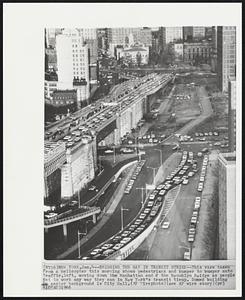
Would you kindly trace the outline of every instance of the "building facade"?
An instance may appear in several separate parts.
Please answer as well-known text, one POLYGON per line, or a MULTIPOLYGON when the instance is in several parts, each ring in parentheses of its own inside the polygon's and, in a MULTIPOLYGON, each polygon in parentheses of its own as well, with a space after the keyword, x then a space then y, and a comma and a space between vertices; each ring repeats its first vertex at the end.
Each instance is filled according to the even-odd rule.
POLYGON ((184 46, 183 48, 183 43, 174 43, 173 45, 173 49, 175 53, 175 58, 179 60, 183 60, 183 56, 184 52, 183 53, 184 46))
POLYGON ((234 153, 220 153, 218 159, 219 181, 219 259, 226 260, 234 260, 236 257, 235 253, 236 249, 236 238, 235 240, 236 233, 236 229, 235 225, 236 221, 236 157, 234 153))
POLYGON ((79 89, 83 91, 78 93, 82 98, 77 97, 78 101, 83 101, 89 98, 90 94, 89 62, 89 56, 88 45, 85 45, 83 37, 80 35, 79 31, 75 29, 74 30, 64 29, 61 34, 56 37, 57 64, 58 82, 58 86, 60 90, 73 89, 79 89), (80 85, 73 85, 74 81, 83 83, 80 85))
POLYGON ((203 42, 199 43, 197 42, 195 43, 184 43, 183 46, 183 53, 184 61, 193 61, 198 58, 199 58, 205 62, 207 63, 210 59, 211 58, 211 54, 212 44, 208 42, 203 42))
POLYGON ((160 30, 161 31, 163 47, 165 47, 168 43, 180 41, 183 41, 183 28, 181 27, 161 27, 160 30))
POLYGON ((217 71, 218 85, 219 89, 223 92, 228 92, 228 84, 229 78, 236 77, 236 26, 218 26, 217 29, 217 71))
POLYGON ((44 90, 44 96, 45 100, 52 100, 53 96, 53 92, 57 90, 58 86, 58 78, 56 73, 54 72, 45 72, 44 90))
POLYGON ((51 104, 55 106, 64 106, 74 104, 78 103, 77 102, 77 92, 74 88, 73 90, 55 90, 53 93, 51 104))
POLYGON ((96 141, 88 138, 85 142, 84 138, 81 143, 77 144, 75 148, 67 149, 66 154, 66 163, 62 166, 61 175, 61 195, 62 199, 68 199, 70 198, 83 188, 93 179, 95 175, 95 171, 97 167, 96 146, 96 141))
POLYGON ((123 48, 116 48, 117 50, 117 57, 123 57, 134 64, 136 64, 140 63, 140 65, 143 65, 148 64, 149 58, 149 47, 137 46, 133 46, 131 47, 126 47, 122 49, 123 48), (140 55, 140 59, 139 57, 140 55))
POLYGON ((228 94, 229 98, 228 109, 228 130, 229 144, 230 152, 232 152, 236 151, 236 80, 231 78, 228 83, 228 94))
POLYGON ((183 41, 185 42, 189 41, 187 42, 191 42, 193 39, 193 27, 191 26, 184 26, 183 29, 183 41))
POLYGON ((129 39, 130 36, 134 37, 133 38, 133 42, 142 44, 145 46, 151 46, 152 39, 151 34, 151 29, 149 28, 140 28, 142 27, 136 28, 129 28, 123 27, 125 28, 108 28, 108 41, 110 53, 114 56, 114 49, 119 45, 126 46, 130 46, 129 39))
POLYGON ((217 72, 217 26, 212 26, 212 43, 211 60, 211 68, 212 72, 217 72))
POLYGON ((201 26, 194 26, 193 29, 193 38, 205 38, 205 27, 201 26))
POLYGON ((45 142, 44 147, 44 205, 48 202, 55 202, 59 200, 61 195, 61 169, 63 165, 66 161, 65 148, 65 143, 61 142, 45 142))

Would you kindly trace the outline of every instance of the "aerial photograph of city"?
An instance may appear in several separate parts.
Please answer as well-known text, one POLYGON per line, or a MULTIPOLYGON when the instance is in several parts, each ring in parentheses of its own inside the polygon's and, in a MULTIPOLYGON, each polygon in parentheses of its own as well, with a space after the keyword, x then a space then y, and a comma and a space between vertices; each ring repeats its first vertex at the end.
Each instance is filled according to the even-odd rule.
POLYGON ((198 26, 160 27, 85 28, 45 28, 43 33, 45 62, 44 71, 44 172, 43 221, 44 259, 49 260, 160 260, 164 261, 217 260, 235 260, 236 246, 236 99, 236 26, 198 26))

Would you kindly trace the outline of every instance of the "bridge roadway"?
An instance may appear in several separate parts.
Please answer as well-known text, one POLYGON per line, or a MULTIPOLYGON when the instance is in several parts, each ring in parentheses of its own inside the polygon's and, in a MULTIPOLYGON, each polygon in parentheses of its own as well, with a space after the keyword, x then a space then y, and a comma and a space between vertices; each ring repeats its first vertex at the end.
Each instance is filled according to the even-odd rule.
MULTIPOLYGON (((44 228, 46 229, 62 225, 65 225, 82 219, 87 218, 96 214, 99 214, 101 210, 100 209, 99 207, 92 207, 82 206, 82 207, 69 211, 65 214, 62 214, 57 217, 55 217, 51 219, 45 219, 44 222, 44 228)), ((96 222, 95 220, 94 223, 96 222)))
MULTIPOLYGON (((118 111, 118 107, 106 107, 102 109, 101 106, 102 102, 108 102, 117 101, 119 104, 121 110, 128 108, 128 105, 148 95, 153 94, 162 87, 166 86, 168 82, 173 78, 168 75, 164 76, 160 75, 142 77, 144 78, 143 84, 142 81, 137 86, 137 88, 132 88, 131 86, 131 91, 128 92, 128 94, 122 97, 118 96, 113 98, 110 96, 109 101, 101 100, 96 104, 98 111, 97 113, 90 117, 85 121, 83 117, 91 112, 91 106, 83 109, 71 115, 73 119, 78 119, 78 125, 72 128, 70 132, 77 130, 79 126, 83 125, 87 127, 88 122, 90 126, 93 121, 95 117, 101 114, 111 111, 118 111), (150 81, 145 81, 148 79, 150 81), (128 102, 124 101, 128 100, 128 102)), ((60 127, 65 128, 69 128, 72 121, 65 120, 61 120, 52 128, 56 130, 60 127)), ((56 141, 62 139, 66 134, 64 134, 52 141, 56 141)), ((108 125, 109 122, 105 121, 106 125, 101 124, 100 128, 101 127, 103 128, 108 125)), ((111 121, 115 120, 115 114, 111 119, 111 121)), ((97 130, 96 126, 94 126, 93 130, 97 130)), ((96 110, 93 106, 93 111, 97 111, 96 110)))
MULTIPOLYGON (((131 81, 116 85, 109 93, 108 95, 103 98, 98 100, 95 104, 91 105, 91 104, 77 111, 71 115, 75 118, 81 117, 79 118, 84 118, 95 110, 99 108, 101 103, 108 100, 112 97, 114 92, 116 92, 116 96, 117 98, 119 93, 120 95, 120 92, 125 92, 126 88, 138 83, 136 82, 140 80, 139 79, 137 80, 131 80, 131 81)), ((63 119, 55 122, 51 122, 53 123, 46 126, 45 125, 45 130, 51 131, 55 131, 59 128, 63 128, 65 125, 70 124, 71 120, 69 116, 68 116, 63 119)))

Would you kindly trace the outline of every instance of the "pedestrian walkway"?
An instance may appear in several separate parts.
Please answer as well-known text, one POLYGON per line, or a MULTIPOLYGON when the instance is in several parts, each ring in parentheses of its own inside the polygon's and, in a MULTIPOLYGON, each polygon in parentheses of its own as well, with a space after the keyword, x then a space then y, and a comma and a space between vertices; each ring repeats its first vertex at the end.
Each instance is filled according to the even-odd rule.
POLYGON ((180 191, 181 185, 179 185, 175 187, 175 188, 168 192, 165 198, 164 206, 163 209, 162 214, 160 220, 160 224, 162 224, 166 218, 166 217, 171 209, 174 203, 177 198, 180 191))
POLYGON ((218 197, 217 192, 218 178, 216 172, 217 172, 218 156, 218 151, 213 151, 209 156, 209 160, 205 182, 203 191, 201 197, 201 206, 199 215, 199 220, 197 228, 197 232, 195 240, 193 244, 192 251, 192 260, 210 260, 214 259, 214 250, 215 246, 218 222, 218 197))

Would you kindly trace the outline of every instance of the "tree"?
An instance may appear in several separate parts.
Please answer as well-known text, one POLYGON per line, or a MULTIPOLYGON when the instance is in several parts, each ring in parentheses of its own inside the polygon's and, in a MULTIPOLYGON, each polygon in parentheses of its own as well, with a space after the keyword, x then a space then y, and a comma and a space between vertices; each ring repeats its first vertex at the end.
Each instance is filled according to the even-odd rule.
POLYGON ((142 57, 140 52, 138 52, 136 56, 137 64, 139 68, 140 66, 142 61, 142 57))
POLYGON ((175 58, 175 54, 174 50, 173 45, 172 43, 169 43, 161 53, 160 55, 161 59, 160 57, 161 64, 166 64, 164 65, 172 64, 174 62, 175 58))

